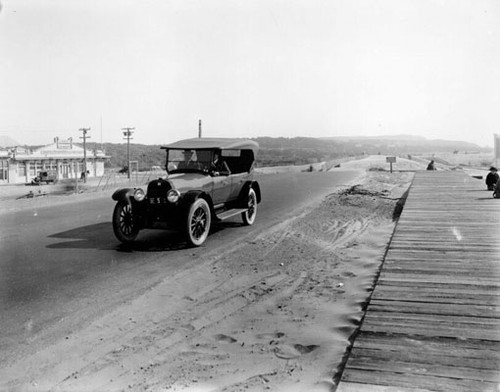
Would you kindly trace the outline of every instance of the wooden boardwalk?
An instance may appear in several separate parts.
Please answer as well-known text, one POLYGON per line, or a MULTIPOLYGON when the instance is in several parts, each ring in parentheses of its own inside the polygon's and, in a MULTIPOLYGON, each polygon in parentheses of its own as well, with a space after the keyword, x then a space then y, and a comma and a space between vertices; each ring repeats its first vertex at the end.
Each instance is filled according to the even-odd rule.
POLYGON ((485 190, 484 181, 471 178, 460 172, 416 172, 402 215, 398 223, 358 334, 355 339, 336 392, 372 392, 419 391, 471 392, 500 391, 500 199, 492 199, 492 192, 485 190))

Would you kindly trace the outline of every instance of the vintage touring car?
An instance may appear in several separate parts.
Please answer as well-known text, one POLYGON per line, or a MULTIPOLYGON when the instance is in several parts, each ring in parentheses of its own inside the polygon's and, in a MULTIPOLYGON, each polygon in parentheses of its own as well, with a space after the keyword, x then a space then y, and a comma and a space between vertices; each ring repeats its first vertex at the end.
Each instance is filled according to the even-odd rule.
POLYGON ((261 191, 258 182, 253 179, 253 170, 258 144, 250 140, 213 138, 198 138, 182 140, 160 148, 166 149, 166 164, 167 176, 150 181, 145 190, 141 188, 127 188, 118 190, 111 196, 116 202, 112 220, 115 236, 123 243, 133 243, 141 229, 170 229, 177 230, 185 234, 188 244, 195 246, 201 246, 207 238, 211 225, 233 216, 240 215, 245 225, 252 225, 256 219, 257 205, 261 200, 261 191))

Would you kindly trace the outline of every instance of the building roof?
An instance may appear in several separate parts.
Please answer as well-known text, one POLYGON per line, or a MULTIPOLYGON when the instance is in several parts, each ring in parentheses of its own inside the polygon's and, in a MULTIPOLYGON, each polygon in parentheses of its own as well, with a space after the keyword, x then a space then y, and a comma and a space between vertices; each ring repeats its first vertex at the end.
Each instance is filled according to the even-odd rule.
POLYGON ((204 149, 239 150, 253 150, 255 155, 259 148, 258 143, 247 139, 225 138, 192 138, 178 141, 161 147, 163 149, 204 149))

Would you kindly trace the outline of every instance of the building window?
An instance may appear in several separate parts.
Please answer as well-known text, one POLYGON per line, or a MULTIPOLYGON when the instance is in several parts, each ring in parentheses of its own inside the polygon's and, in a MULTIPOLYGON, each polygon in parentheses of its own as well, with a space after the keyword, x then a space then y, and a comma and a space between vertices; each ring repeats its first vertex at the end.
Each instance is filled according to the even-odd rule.
POLYGON ((24 162, 18 162, 18 176, 25 177, 26 175, 26 163, 24 162))
POLYGON ((0 160, 0 180, 7 180, 8 178, 8 162, 3 160, 0 160))
POLYGON ((36 176, 36 163, 34 162, 28 162, 26 163, 29 173, 29 175, 33 177, 36 176))

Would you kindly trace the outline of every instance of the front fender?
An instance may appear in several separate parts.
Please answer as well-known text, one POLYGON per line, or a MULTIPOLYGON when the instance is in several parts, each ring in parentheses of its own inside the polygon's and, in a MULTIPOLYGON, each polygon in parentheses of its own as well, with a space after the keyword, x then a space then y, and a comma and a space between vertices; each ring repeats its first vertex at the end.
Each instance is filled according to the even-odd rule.
POLYGON ((210 208, 212 215, 216 214, 213 208, 213 203, 212 199, 209 194, 206 193, 202 191, 189 191, 182 196, 182 200, 180 202, 180 207, 183 212, 186 213, 189 209, 191 205, 196 199, 200 198, 204 198, 207 202, 210 208))
POLYGON ((116 201, 120 201, 122 200, 126 201, 130 203, 134 193, 135 189, 133 188, 124 188, 115 191, 112 196, 112 199, 116 201))

